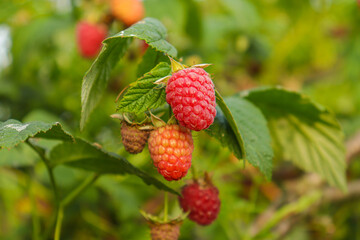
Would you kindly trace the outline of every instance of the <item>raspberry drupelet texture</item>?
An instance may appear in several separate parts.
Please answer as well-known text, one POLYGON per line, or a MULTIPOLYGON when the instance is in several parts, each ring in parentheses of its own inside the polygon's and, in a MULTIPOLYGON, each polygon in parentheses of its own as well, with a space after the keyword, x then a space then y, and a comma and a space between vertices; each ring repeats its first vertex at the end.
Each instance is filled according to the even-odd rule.
POLYGON ((134 154, 141 153, 144 148, 147 142, 149 135, 150 132, 146 130, 141 130, 136 126, 132 126, 129 124, 125 122, 123 122, 121 128, 121 132, 122 142, 127 152, 134 154))
POLYGON ((184 177, 187 173, 191 165, 192 153, 194 148, 192 136, 190 130, 178 125, 166 125, 166 126, 158 128, 152 131, 149 138, 148 142, 148 146, 150 154, 154 164, 158 171, 166 180, 170 181, 174 180, 178 180, 184 177))
POLYGON ((216 113, 215 105, 216 107, 214 85, 208 73, 201 68, 186 68, 173 74, 168 81, 166 89, 166 101, 171 106, 175 116, 181 125, 193 130, 198 131, 208 128, 213 123, 216 113))
POLYGON ((182 190, 182 197, 179 198, 180 205, 185 212, 190 211, 188 218, 193 221, 201 225, 208 225, 212 223, 217 217, 219 212, 221 203, 218 194, 219 194, 218 189, 214 186, 207 186, 201 187, 198 183, 194 182, 194 183, 184 186, 182 190))
POLYGON ((152 223, 150 224, 151 232, 151 239, 154 240, 178 240, 180 233, 180 227, 181 223, 166 223, 160 224, 152 223))
POLYGON ((101 48, 102 44, 102 42, 106 37, 107 33, 107 29, 105 26, 101 25, 93 24, 83 21, 78 23, 76 28, 77 42, 79 50, 82 56, 86 58, 92 58, 96 56, 99 52, 101 48))

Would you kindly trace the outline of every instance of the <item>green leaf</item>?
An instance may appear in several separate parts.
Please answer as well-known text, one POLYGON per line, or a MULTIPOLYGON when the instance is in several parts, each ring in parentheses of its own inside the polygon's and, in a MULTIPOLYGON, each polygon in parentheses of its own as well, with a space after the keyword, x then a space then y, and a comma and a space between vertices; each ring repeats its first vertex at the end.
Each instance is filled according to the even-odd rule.
MULTIPOLYGON (((222 112, 217 111, 217 115, 219 115, 219 117, 217 116, 215 120, 220 122, 218 123, 225 123, 224 126, 216 126, 216 122, 212 124, 210 129, 217 128, 216 132, 220 133, 213 136, 218 137, 220 141, 223 142, 222 140, 225 140, 222 136, 221 128, 226 126, 226 128, 224 128, 224 133, 225 135, 225 130, 230 133, 230 129, 231 129, 233 133, 229 135, 230 138, 232 134, 234 135, 231 137, 235 137, 236 141, 231 141, 236 143, 235 144, 234 146, 237 146, 238 150, 233 150, 236 155, 239 159, 246 159, 246 153, 243 138, 240 132, 236 122, 232 113, 226 104, 224 100, 218 91, 216 89, 215 93, 217 106, 221 109, 222 112), (225 121, 221 115, 223 115, 226 119, 225 121), (225 125, 228 124, 228 126, 225 125)), ((235 149, 235 147, 231 148, 229 149, 235 149)))
POLYGON ((278 150, 282 157, 293 162, 297 166, 307 171, 318 173, 331 184, 340 188, 346 190, 345 168, 346 168, 344 144, 343 143, 344 138, 340 127, 334 115, 322 106, 312 101, 307 97, 298 93, 278 88, 260 88, 243 94, 247 99, 251 101, 261 109, 268 120, 273 140, 278 150))
POLYGON ((113 153, 109 153, 90 144, 81 139, 77 138, 75 142, 65 142, 54 147, 50 153, 49 163, 53 166, 61 164, 65 164, 73 167, 95 172, 102 174, 130 174, 135 175, 142 179, 147 185, 153 185, 159 189, 167 191, 175 194, 179 194, 176 191, 168 187, 160 181, 154 178, 132 165, 124 158, 113 153))
POLYGON ((127 29, 119 33, 104 40, 104 45, 100 53, 86 74, 83 80, 81 97, 82 107, 80 126, 82 130, 91 113, 99 102, 107 86, 111 71, 115 65, 124 54, 130 42, 131 38, 136 38, 144 40, 153 48, 169 55, 175 57, 177 53, 176 49, 171 44, 166 41, 166 30, 159 20, 149 18, 145 18, 127 29))
POLYGON ((171 73, 171 68, 169 64, 164 62, 161 62, 153 69, 151 71, 135 82, 131 84, 129 88, 119 102, 118 111, 125 112, 140 113, 148 110, 152 108, 156 108, 162 106, 166 101, 165 88, 160 86, 161 85, 154 84, 155 81, 168 75, 171 73))
POLYGON ((37 121, 33 122, 26 123, 22 123, 16 120, 11 119, 4 122, 0 122, 0 148, 7 148, 9 149, 26 140, 31 137, 37 137, 41 138, 54 139, 68 141, 73 141, 73 137, 68 133, 63 130, 61 125, 57 122, 53 123, 46 123, 37 121))
POLYGON ((243 157, 243 153, 241 149, 238 141, 235 134, 228 121, 219 107, 216 107, 217 113, 214 120, 213 124, 208 128, 205 130, 207 134, 215 138, 220 142, 223 147, 228 147, 230 151, 232 151, 234 154, 238 159, 242 159, 243 157))
POLYGON ((266 119, 262 113, 255 105, 248 101, 242 98, 235 96, 225 98, 225 102, 231 111, 240 132, 243 138, 247 161, 254 166, 259 167, 260 171, 268 178, 266 179, 271 179, 272 170, 273 150, 272 150, 270 133, 268 128, 266 119))
POLYGON ((0 151, 0 167, 11 167, 15 168, 19 167, 34 166, 34 165, 39 159, 39 157, 36 152, 26 144, 21 144, 9 150, 6 150, 0 151))
POLYGON ((269 179, 271 178, 273 153, 271 145, 271 140, 270 135, 265 118, 259 109, 247 100, 237 96, 230 97, 226 97, 224 102, 218 100, 217 103, 223 105, 223 109, 228 109, 231 115, 226 116, 220 109, 217 109, 217 115, 214 122, 207 131, 211 135, 217 138, 221 142, 223 146, 227 146, 235 155, 239 159, 243 158, 254 166, 258 167, 263 174, 269 179), (240 135, 241 137, 244 150, 242 150, 236 137, 236 134, 240 135), (234 127, 231 127, 230 122, 231 121, 234 127), (244 152, 247 154, 242 154, 244 152))
POLYGON ((170 62, 168 57, 162 52, 157 51, 153 48, 152 47, 148 47, 138 67, 137 72, 137 77, 141 77, 142 76, 146 73, 152 70, 155 66, 161 62, 170 62))

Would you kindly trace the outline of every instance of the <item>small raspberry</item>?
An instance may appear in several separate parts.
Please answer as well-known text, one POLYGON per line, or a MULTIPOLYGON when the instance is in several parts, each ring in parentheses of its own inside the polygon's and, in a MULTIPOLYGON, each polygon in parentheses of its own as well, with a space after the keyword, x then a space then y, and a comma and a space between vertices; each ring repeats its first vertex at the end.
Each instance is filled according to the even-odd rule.
POLYGON ((148 144, 150 154, 154 164, 160 174, 163 175, 166 180, 170 181, 174 180, 178 180, 185 176, 187 172, 191 165, 192 153, 194 148, 193 143, 192 135, 190 130, 178 125, 166 125, 166 126, 158 128, 150 133, 148 144))
POLYGON ((106 26, 93 24, 86 22, 83 21, 78 23, 76 29, 78 47, 80 52, 82 56, 86 58, 90 58, 94 57, 98 54, 100 50, 102 45, 102 41, 106 38, 107 32, 107 28, 105 27, 106 26))
POLYGON ((154 240, 178 240, 180 233, 180 227, 181 223, 177 222, 173 223, 171 222, 169 223, 149 223, 151 229, 150 234, 151 232, 151 239, 154 240))
POLYGON ((132 126, 125 122, 123 122, 121 128, 121 130, 122 142, 127 152, 134 154, 136 154, 142 152, 143 148, 144 148, 149 136, 149 131, 145 130, 140 130, 137 125, 132 126))
POLYGON ((215 97, 214 84, 206 71, 201 68, 186 68, 173 74, 168 81, 166 89, 166 100, 171 106, 175 116, 180 124, 192 130, 199 131, 208 128, 213 123, 216 113, 215 104, 216 106, 215 97))
POLYGON ((143 40, 142 39, 140 47, 141 49, 141 53, 144 54, 148 48, 150 46, 143 40))
POLYGON ((184 186, 182 190, 182 197, 179 198, 180 205, 185 212, 190 211, 188 218, 193 221, 201 225, 208 225, 212 223, 217 217, 220 209, 221 202, 218 196, 219 192, 217 188, 212 185, 208 185, 202 186, 195 182, 184 186))
POLYGON ((138 0, 111 0, 111 10, 114 17, 126 24, 128 26, 129 26, 141 20, 144 16, 145 12, 144 7, 142 1, 138 0))

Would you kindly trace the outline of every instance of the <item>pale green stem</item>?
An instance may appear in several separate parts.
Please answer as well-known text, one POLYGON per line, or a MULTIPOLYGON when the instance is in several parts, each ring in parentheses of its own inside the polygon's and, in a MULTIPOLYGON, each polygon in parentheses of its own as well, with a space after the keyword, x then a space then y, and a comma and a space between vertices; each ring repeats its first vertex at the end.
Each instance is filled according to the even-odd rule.
POLYGON ((195 180, 199 179, 198 178, 196 169, 192 163, 191 170, 194 181, 195 180))
POLYGON ((164 195, 164 222, 167 222, 168 220, 168 192, 165 192, 164 195))
POLYGON ((46 167, 50 180, 50 182, 52 186, 54 193, 55 200, 58 205, 59 199, 59 194, 58 196, 57 185, 54 176, 52 168, 50 165, 48 160, 42 152, 35 146, 29 141, 27 139, 26 143, 39 155, 41 159, 44 163, 46 167))
POLYGON ((39 217, 37 211, 36 201, 36 197, 33 188, 33 184, 31 180, 30 179, 29 194, 31 200, 32 216, 32 228, 33 226, 32 233, 32 239, 35 240, 39 239, 40 227, 39 217))
POLYGON ((84 180, 82 184, 77 187, 72 191, 60 202, 57 215, 55 231, 54 240, 60 240, 61 232, 62 222, 64 215, 64 211, 65 207, 69 204, 82 192, 93 183, 96 181, 99 176, 98 174, 93 174, 95 175, 90 176, 84 180))

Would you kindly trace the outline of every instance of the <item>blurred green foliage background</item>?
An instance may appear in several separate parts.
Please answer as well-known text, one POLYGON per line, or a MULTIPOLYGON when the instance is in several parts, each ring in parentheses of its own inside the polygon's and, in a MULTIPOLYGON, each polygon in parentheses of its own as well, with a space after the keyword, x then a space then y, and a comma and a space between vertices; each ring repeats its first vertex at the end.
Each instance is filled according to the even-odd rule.
MULTIPOLYGON (((304 92, 336 113, 348 138, 354 135, 360 127, 360 7, 355 0, 308 0, 304 1, 272 0, 144 0, 146 16, 159 19, 168 29, 168 41, 176 47, 185 64, 212 63, 208 70, 212 75, 215 85, 224 96, 260 85, 281 85, 288 89, 304 92)), ((127 154, 120 142, 120 124, 109 117, 117 109, 114 101, 121 90, 137 78, 137 67, 142 57, 141 42, 134 41, 128 53, 118 64, 113 72, 107 92, 84 131, 79 132, 81 80, 93 61, 84 59, 78 53, 75 38, 75 25, 79 20, 88 18, 96 19, 109 10, 109 3, 105 0, 38 0, 34 1, 16 0, 0 0, 0 122, 12 118, 24 121, 60 121, 68 131, 100 144, 106 149, 127 157, 133 164, 156 176, 147 150, 135 157, 127 154)), ((192 161, 199 171, 207 170, 213 173, 214 183, 219 187, 222 206, 218 220, 209 227, 200 227, 187 220, 181 228, 181 239, 248 239, 256 218, 261 213, 286 190, 286 179, 275 178, 273 183, 267 182, 257 170, 236 160, 227 149, 222 149, 215 140, 200 133, 194 135, 196 147, 192 161)), ((140 180, 125 176, 103 176, 65 211, 62 239, 150 239, 149 230, 138 209, 157 214, 162 210, 163 193, 143 184, 140 180)), ((27 146, 21 145, 10 151, 0 150, 0 239, 29 239, 47 235, 55 205, 45 167, 27 146)), ((285 239, 360 239, 360 207, 356 199, 335 204, 326 204, 312 211, 286 234, 285 239)), ((66 167, 58 167, 55 172, 61 192, 66 193, 88 173, 66 167)), ((318 198, 306 195, 301 203, 294 199, 294 208, 304 211, 318 198)), ((348 170, 348 180, 360 178, 360 164, 354 160, 348 170)), ((279 239, 277 235, 268 228, 256 239, 279 239)), ((278 163, 275 158, 275 173, 289 167, 287 162, 278 163)), ((110 31, 113 35, 125 27, 119 23, 114 23, 110 31)), ((179 210, 176 199, 173 195, 170 205, 175 215, 179 210)), ((58 142, 41 140, 41 144, 49 149, 58 142)), ((170 184, 178 189, 184 182, 170 184)), ((295 169, 295 177, 302 174, 300 170, 295 169)))

